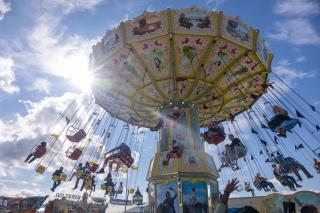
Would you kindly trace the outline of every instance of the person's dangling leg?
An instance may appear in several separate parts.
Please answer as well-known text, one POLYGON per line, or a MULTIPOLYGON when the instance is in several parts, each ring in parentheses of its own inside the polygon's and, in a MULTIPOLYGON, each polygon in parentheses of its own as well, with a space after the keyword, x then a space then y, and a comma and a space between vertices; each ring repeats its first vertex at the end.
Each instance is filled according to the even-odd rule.
POLYGON ((56 188, 61 184, 61 180, 57 180, 59 181, 55 181, 51 190, 54 191, 55 191, 56 188))
POLYGON ((33 156, 28 163, 29 163, 29 164, 33 162, 36 158, 37 157, 33 156))
POLYGON ((33 153, 30 153, 27 157, 24 162, 28 162, 28 161, 33 155, 33 153))
POLYGON ((73 177, 75 176, 75 172, 73 172, 71 176, 68 180, 68 181, 72 181, 73 177))
POLYGON ((56 183, 56 188, 61 184, 61 180, 58 180, 57 185, 56 183))
POLYGON ((301 176, 298 171, 299 170, 295 168, 293 171, 294 175, 295 174, 299 181, 302 181, 303 180, 301 176))
POLYGON ((51 191, 55 192, 54 191, 56 186, 56 182, 54 180, 53 185, 51 189, 51 191))
POLYGON ((297 187, 302 187, 302 186, 298 184, 296 180, 291 176, 287 175, 287 180, 291 182, 297 187))
POLYGON ((313 177, 310 173, 302 164, 298 164, 298 168, 302 170, 303 172, 307 177, 308 178, 313 178, 313 177))
POLYGON ((251 189, 250 190, 252 194, 252 197, 256 196, 255 195, 254 191, 255 190, 251 189))
POLYGON ((77 189, 80 179, 80 178, 77 177, 74 188, 72 189, 77 189))
POLYGON ((80 191, 82 191, 85 185, 85 180, 83 179, 82 185, 80 189, 80 191))
POLYGON ((273 183, 269 182, 266 183, 269 185, 273 192, 277 192, 277 191, 274 186, 273 183))
POLYGON ((105 172, 104 169, 106 166, 109 160, 109 158, 106 158, 104 161, 103 165, 99 171, 95 173, 99 174, 103 174, 105 172))

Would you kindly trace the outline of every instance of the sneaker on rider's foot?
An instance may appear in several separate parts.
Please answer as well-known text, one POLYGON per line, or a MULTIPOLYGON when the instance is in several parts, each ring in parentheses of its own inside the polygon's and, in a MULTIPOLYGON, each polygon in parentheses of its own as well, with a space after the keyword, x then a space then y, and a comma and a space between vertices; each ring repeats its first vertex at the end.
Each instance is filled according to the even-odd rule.
POLYGON ((296 191, 296 188, 292 187, 288 187, 291 189, 289 190, 296 191))
POLYGON ((306 177, 309 178, 309 179, 315 177, 312 175, 306 177))
POLYGON ((105 172, 103 168, 102 168, 97 172, 95 173, 99 174, 103 174, 105 172))
POLYGON ((301 185, 297 184, 296 183, 296 187, 301 188, 299 187, 303 187, 301 185))

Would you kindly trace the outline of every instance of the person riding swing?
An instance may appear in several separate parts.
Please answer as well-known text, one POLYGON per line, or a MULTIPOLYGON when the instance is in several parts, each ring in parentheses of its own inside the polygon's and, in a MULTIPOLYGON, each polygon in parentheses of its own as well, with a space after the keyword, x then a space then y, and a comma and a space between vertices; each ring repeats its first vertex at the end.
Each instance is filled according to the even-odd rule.
POLYGON ((288 114, 288 111, 280 107, 281 106, 274 105, 272 108, 274 115, 268 122, 268 127, 274 132, 276 132, 279 137, 283 137, 285 138, 287 137, 286 132, 289 131, 296 126, 299 122, 299 120, 295 118, 290 118, 288 114))
MULTIPOLYGON (((129 146, 124 143, 121 143, 120 145, 112 149, 106 153, 105 154, 106 157, 108 154, 112 153, 111 155, 105 158, 102 168, 96 173, 98 174, 102 174, 105 172, 104 169, 107 165, 109 163, 109 167, 111 168, 112 166, 112 162, 111 162, 108 162, 112 160, 115 159, 119 160, 129 168, 132 164, 133 163, 133 159, 131 156, 131 151, 129 146), (111 166, 110 164, 111 163, 111 166)), ((118 165, 118 169, 120 167, 119 163, 118 165)))
POLYGON ((30 153, 27 158, 26 158, 24 162, 29 163, 29 164, 33 162, 35 159, 40 158, 46 153, 47 149, 46 150, 47 143, 45 142, 41 142, 40 145, 37 146, 34 152, 30 153))

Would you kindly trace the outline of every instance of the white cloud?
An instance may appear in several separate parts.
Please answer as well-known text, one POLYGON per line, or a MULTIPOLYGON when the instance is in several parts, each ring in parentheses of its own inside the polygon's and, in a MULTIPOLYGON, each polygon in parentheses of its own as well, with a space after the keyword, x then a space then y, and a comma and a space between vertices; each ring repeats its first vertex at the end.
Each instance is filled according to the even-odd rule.
MULTIPOLYGON (((298 80, 315 77, 317 75, 317 71, 306 71, 294 68, 290 62, 286 60, 282 60, 284 61, 280 61, 277 65, 273 66, 273 72, 274 72, 284 81, 288 84, 288 85, 293 86, 297 83, 298 80)), ((282 85, 282 84, 278 82, 277 85, 282 85)), ((285 86, 283 89, 287 90, 286 89, 285 86)))
POLYGON ((26 101, 19 101, 26 105, 27 111, 26 115, 16 114, 14 119, 7 121, 0 121, 0 146, 2 142, 11 142, 25 140, 34 139, 46 133, 47 133, 48 121, 54 121, 58 114, 64 110, 71 101, 75 98, 75 94, 71 93, 66 93, 60 97, 47 97, 38 102, 26 101))
MULTIPOLYGON (((20 55, 16 55, 20 63, 27 67, 32 67, 35 71, 56 76, 61 77, 74 84, 78 88, 86 90, 89 90, 91 75, 89 69, 89 56, 91 52, 91 46, 97 42, 97 38, 92 40, 83 38, 77 35, 67 35, 64 27, 60 25, 60 19, 56 17, 46 15, 39 17, 36 25, 26 36, 28 46, 30 47, 31 51, 21 53, 20 55)), ((48 84, 42 84, 42 86, 47 86, 48 84)), ((43 80, 42 83, 46 83, 43 80)))
POLYGON ((12 84, 15 80, 15 75, 13 69, 14 63, 11 57, 10 56, 6 58, 4 57, 0 57, 0 90, 1 90, 7 93, 11 94, 19 92, 19 87, 12 84))
POLYGON ((208 6, 212 7, 212 10, 218 10, 219 8, 226 0, 207 0, 206 3, 208 6))
POLYGON ((38 79, 35 79, 31 86, 30 86, 27 88, 31 91, 36 91, 43 92, 47 94, 51 93, 50 92, 51 83, 46 79, 40 78, 36 78, 38 79))
POLYGON ((305 62, 306 60, 307 59, 303 56, 299 56, 294 60, 298 63, 301 62, 305 62))
POLYGON ((0 182, 0 191, 3 195, 7 196, 16 197, 22 197, 39 196, 43 196, 43 191, 40 189, 33 186, 31 187, 33 188, 27 188, 21 187, 20 182, 19 187, 15 188, 16 187, 9 187, 9 186, 5 184, 0 182))
POLYGON ((89 10, 93 9, 99 4, 105 0, 89 0, 91 1, 85 0, 42 0, 41 5, 42 8, 48 9, 50 10, 57 9, 61 11, 61 10, 65 13, 69 13, 76 10, 89 10))
POLYGON ((4 19, 5 14, 11 10, 11 6, 10 1, 6 0, 0 0, 0 21, 4 19))
POLYGON ((275 8, 275 13, 278 14, 290 16, 306 16, 320 13, 320 3, 315 0, 278 0, 278 1, 275 8))
POLYGON ((295 18, 297 19, 292 19, 284 21, 279 21, 275 23, 275 32, 273 33, 269 33, 269 37, 275 40, 286 41, 293 44, 299 45, 303 45, 307 44, 320 46, 320 36, 316 31, 314 27, 310 22, 308 19, 302 18, 295 18))

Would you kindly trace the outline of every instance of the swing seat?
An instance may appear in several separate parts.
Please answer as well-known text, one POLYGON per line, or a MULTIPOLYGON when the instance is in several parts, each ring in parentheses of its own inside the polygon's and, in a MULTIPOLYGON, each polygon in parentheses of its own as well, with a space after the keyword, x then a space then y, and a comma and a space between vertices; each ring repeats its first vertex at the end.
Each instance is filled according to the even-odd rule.
POLYGON ((238 159, 246 156, 247 152, 247 151, 246 147, 242 146, 239 146, 235 147, 235 150, 238 157, 238 159))
POLYGON ((78 160, 81 155, 83 151, 83 148, 76 148, 72 149, 72 147, 70 151, 69 149, 67 152, 67 157, 72 160, 78 160))
POLYGON ((33 156, 37 158, 41 158, 46 152, 46 150, 47 152, 46 147, 41 147, 37 149, 33 152, 33 156))
POLYGON ((118 187, 117 194, 122 194, 123 192, 123 187, 119 188, 118 187))
POLYGON ((140 168, 137 166, 132 166, 131 169, 134 170, 138 170, 140 168))
POLYGON ((46 168, 45 166, 41 165, 40 165, 36 168, 36 172, 40 174, 43 174, 45 172, 46 168))
POLYGON ((66 136, 67 137, 69 141, 77 143, 84 139, 86 136, 86 132, 82 129, 78 130, 72 126, 68 128, 66 136))
POLYGON ((78 178, 80 178, 81 177, 83 173, 82 170, 78 170, 75 172, 75 176, 78 178))
POLYGON ((134 159, 125 152, 120 151, 119 156, 120 154, 120 158, 119 158, 122 162, 122 163, 128 167, 129 168, 130 168, 134 161, 134 159))
POLYGON ((106 188, 109 193, 111 193, 113 191, 113 187, 111 186, 107 186, 106 188))
POLYGON ((219 144, 225 140, 225 135, 221 136, 223 135, 214 135, 210 137, 204 137, 205 141, 210 144, 218 145, 219 144))
POLYGON ((60 176, 55 175, 55 176, 52 177, 52 179, 54 182, 58 182, 60 180, 60 176))
POLYGON ((87 190, 90 190, 92 188, 92 184, 91 179, 90 181, 86 181, 84 188, 87 190))
POLYGON ((99 167, 99 165, 98 164, 94 162, 90 162, 91 168, 90 166, 90 171, 94 173, 95 172, 96 172, 99 167))
POLYGON ((210 144, 214 144, 216 145, 224 141, 225 139, 225 135, 224 128, 221 126, 217 126, 219 127, 213 127, 208 129, 208 131, 204 132, 204 137, 205 141, 206 141, 210 144))
POLYGON ((64 182, 67 181, 67 175, 64 173, 63 172, 60 176, 60 180, 64 182))
POLYGON ((277 132, 278 130, 278 129, 282 128, 288 131, 295 127, 298 123, 298 119, 292 118, 289 117, 289 116, 281 114, 276 114, 278 115, 273 116, 268 123, 268 126, 273 132, 277 132))
POLYGON ((106 190, 106 183, 105 185, 104 183, 100 185, 101 190, 106 190))

